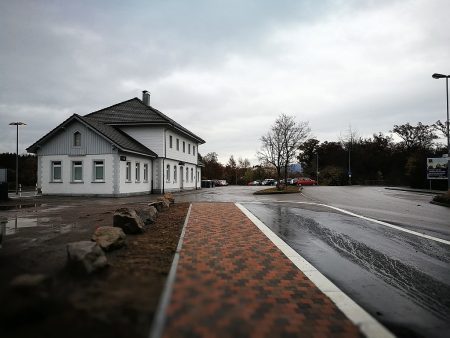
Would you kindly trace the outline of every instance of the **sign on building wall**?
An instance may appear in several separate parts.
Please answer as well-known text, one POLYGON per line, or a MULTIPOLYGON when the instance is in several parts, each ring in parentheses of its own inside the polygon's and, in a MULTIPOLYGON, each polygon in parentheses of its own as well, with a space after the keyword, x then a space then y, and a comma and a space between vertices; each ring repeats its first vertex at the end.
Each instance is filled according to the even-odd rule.
POLYGON ((448 158, 444 157, 445 158, 427 158, 427 178, 430 179, 447 179, 447 174, 448 158))

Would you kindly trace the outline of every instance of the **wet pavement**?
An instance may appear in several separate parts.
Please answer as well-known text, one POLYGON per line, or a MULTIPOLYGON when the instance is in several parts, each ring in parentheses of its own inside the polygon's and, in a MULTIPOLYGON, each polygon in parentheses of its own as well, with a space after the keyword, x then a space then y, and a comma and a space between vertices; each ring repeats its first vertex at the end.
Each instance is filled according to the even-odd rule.
POLYGON ((303 206, 244 203, 245 207, 249 210, 327 277, 364 308, 397 335, 408 337, 415 336, 442 337, 443 332, 450 332, 450 246, 391 229, 368 221, 337 213, 331 213, 326 209, 315 206, 310 211, 308 206, 303 206))

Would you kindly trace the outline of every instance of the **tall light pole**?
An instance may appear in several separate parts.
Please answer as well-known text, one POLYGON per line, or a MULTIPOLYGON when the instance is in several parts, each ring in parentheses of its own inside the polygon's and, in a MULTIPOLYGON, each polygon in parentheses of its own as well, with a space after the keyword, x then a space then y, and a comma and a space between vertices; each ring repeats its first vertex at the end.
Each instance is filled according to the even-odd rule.
POLYGON ((447 115, 447 119, 446 123, 447 129, 447 156, 448 154, 447 161, 447 167, 448 187, 449 191, 450 189, 450 144, 449 123, 449 101, 448 80, 450 76, 450 75, 445 75, 436 73, 431 76, 435 79, 439 79, 444 78, 446 79, 446 95, 447 115))
POLYGON ((26 123, 20 122, 12 122, 8 124, 11 125, 15 125, 16 127, 16 194, 17 196, 19 191, 18 186, 18 149, 19 131, 19 126, 26 125, 26 123))

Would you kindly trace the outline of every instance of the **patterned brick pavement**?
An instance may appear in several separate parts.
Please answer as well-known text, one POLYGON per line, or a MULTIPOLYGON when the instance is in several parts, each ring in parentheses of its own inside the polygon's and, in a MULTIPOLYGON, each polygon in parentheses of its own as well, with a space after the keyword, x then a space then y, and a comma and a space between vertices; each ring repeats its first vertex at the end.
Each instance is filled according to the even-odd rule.
POLYGON ((358 328, 350 322, 330 300, 314 286, 304 274, 295 267, 263 233, 232 203, 197 203, 193 205, 182 248, 171 300, 166 311, 166 321, 162 337, 358 337, 362 336, 358 328))

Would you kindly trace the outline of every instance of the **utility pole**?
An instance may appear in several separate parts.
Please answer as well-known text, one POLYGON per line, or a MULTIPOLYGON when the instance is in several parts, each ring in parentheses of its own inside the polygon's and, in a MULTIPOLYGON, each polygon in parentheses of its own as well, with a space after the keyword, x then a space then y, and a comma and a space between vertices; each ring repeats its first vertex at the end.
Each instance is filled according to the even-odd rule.
POLYGON ((316 155, 316 184, 319 185, 319 155, 317 150, 316 155))
POLYGON ((26 125, 26 123, 20 122, 12 122, 8 124, 11 125, 15 125, 16 127, 16 195, 20 194, 19 193, 18 174, 18 156, 19 130, 19 126, 26 125))

